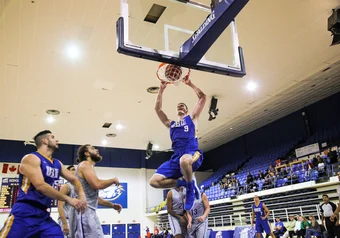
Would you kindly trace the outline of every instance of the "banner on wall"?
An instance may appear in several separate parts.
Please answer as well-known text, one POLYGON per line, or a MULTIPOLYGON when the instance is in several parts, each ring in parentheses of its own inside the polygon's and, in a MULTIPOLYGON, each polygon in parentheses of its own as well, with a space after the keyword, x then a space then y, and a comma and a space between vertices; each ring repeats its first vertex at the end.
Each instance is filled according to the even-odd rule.
MULTIPOLYGON (((102 199, 115 203, 121 204, 123 208, 128 208, 127 197, 127 183, 120 183, 120 185, 119 186, 113 185, 103 190, 101 190, 99 191, 99 195, 102 199)), ((98 206, 98 208, 105 208, 107 207, 98 206)))
POLYGON ((296 155, 297 158, 307 155, 315 153, 319 153, 320 151, 319 144, 317 143, 309 145, 299 148, 295 149, 296 155))

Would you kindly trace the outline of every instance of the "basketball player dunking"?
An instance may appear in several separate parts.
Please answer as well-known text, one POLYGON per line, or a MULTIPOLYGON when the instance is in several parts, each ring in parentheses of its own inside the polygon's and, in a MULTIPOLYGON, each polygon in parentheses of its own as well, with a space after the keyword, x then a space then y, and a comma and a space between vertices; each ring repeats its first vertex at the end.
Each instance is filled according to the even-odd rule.
POLYGON ((44 237, 63 238, 64 236, 60 227, 50 216, 50 212, 52 199, 57 199, 68 203, 79 211, 84 212, 86 205, 85 195, 82 187, 79 181, 71 172, 67 170, 59 160, 52 158, 52 154, 58 149, 58 141, 51 132, 46 130, 37 134, 34 138, 38 151, 24 156, 21 162, 19 172, 19 191, 16 204, 12 208, 11 213, 7 219, 0 233, 0 237, 14 238, 25 237, 44 237), (69 197, 53 188, 54 182, 59 179, 59 174, 71 183, 78 194, 78 199, 69 197))
POLYGON ((264 203, 262 203, 257 195, 255 195, 254 198, 254 203, 252 206, 252 227, 254 227, 254 220, 256 215, 256 221, 255 225, 256 233, 257 237, 260 238, 262 233, 265 231, 267 235, 271 235, 272 238, 275 238, 275 236, 271 229, 268 219, 268 217, 270 213, 269 209, 266 207, 264 203))
POLYGON ((75 214, 73 211, 71 221, 72 219, 71 237, 79 238, 88 237, 103 238, 104 236, 100 221, 96 213, 96 210, 99 205, 110 208, 112 208, 120 213, 123 207, 119 204, 115 204, 108 201, 104 200, 98 196, 99 189, 104 189, 114 184, 118 186, 120 181, 116 178, 104 180, 100 180, 97 176, 94 169, 95 164, 101 161, 102 157, 99 153, 99 151, 92 146, 88 144, 81 146, 78 150, 78 160, 79 164, 76 168, 76 176, 79 180, 83 186, 87 201, 88 207, 83 214, 75 214))
POLYGON ((207 217, 210 212, 210 208, 209 201, 205 193, 202 193, 202 199, 200 200, 195 200, 194 204, 191 210, 186 212, 188 219, 187 235, 186 238, 202 238, 206 237, 206 234, 208 225, 208 221, 207 217))
POLYGON ((199 199, 200 193, 193 178, 193 174, 200 166, 203 161, 203 154, 198 148, 197 129, 198 119, 200 114, 204 107, 206 100, 206 96, 199 88, 194 85, 188 77, 186 77, 183 82, 193 89, 197 95, 199 99, 191 115, 188 115, 188 107, 183 103, 179 103, 177 106, 178 121, 171 121, 162 110, 162 99, 163 93, 166 87, 166 83, 162 83, 156 101, 155 110, 162 123, 168 128, 170 128, 170 135, 172 142, 172 149, 175 151, 170 160, 163 163, 152 177, 149 184, 155 188, 170 188, 184 186, 186 187, 186 200, 184 209, 189 211, 192 207, 195 199, 199 199), (185 180, 177 180, 183 176, 185 180))

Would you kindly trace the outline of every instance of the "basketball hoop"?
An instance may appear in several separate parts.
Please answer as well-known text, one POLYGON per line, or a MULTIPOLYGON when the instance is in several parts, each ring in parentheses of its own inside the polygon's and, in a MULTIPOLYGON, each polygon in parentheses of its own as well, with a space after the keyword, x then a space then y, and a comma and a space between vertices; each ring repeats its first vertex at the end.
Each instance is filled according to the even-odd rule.
POLYGON ((177 85, 183 80, 188 77, 189 77, 191 71, 189 70, 191 69, 181 67, 176 65, 171 64, 161 63, 158 67, 156 74, 159 80, 168 84, 172 84, 177 85))

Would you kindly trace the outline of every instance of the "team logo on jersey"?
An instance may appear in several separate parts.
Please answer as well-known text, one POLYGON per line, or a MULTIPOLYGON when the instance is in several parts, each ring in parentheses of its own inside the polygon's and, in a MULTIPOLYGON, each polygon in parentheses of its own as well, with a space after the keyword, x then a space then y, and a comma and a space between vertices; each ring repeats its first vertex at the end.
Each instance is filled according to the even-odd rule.
POLYGON ((179 121, 175 121, 171 124, 171 128, 177 127, 181 127, 187 125, 186 121, 187 120, 183 119, 179 121))
POLYGON ((59 176, 59 169, 50 167, 51 166, 46 166, 46 176, 53 178, 58 178, 59 176))
POLYGON ((119 198, 122 194, 124 191, 124 190, 123 186, 119 185, 120 186, 111 186, 103 190, 100 190, 99 192, 99 196, 104 199, 115 200, 119 198))

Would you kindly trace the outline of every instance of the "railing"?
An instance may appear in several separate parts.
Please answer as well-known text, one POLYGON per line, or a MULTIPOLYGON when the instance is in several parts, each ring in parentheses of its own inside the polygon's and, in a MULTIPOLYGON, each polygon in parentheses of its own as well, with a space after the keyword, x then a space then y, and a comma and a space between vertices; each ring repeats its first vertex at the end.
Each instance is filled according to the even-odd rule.
MULTIPOLYGON (((208 228, 221 227, 229 227, 240 226, 251 225, 252 213, 234 214, 228 213, 230 214, 226 214, 218 216, 208 216, 208 228)), ((298 215, 307 216, 312 215, 318 218, 318 220, 321 220, 320 214, 319 205, 310 205, 306 206, 303 206, 286 208, 276 209, 271 210, 271 214, 269 218, 270 222, 274 222, 276 217, 280 217, 281 221, 289 220, 289 215, 293 215, 297 216, 298 215)), ((157 222, 159 227, 169 227, 168 215, 164 214, 158 217, 157 222)))

